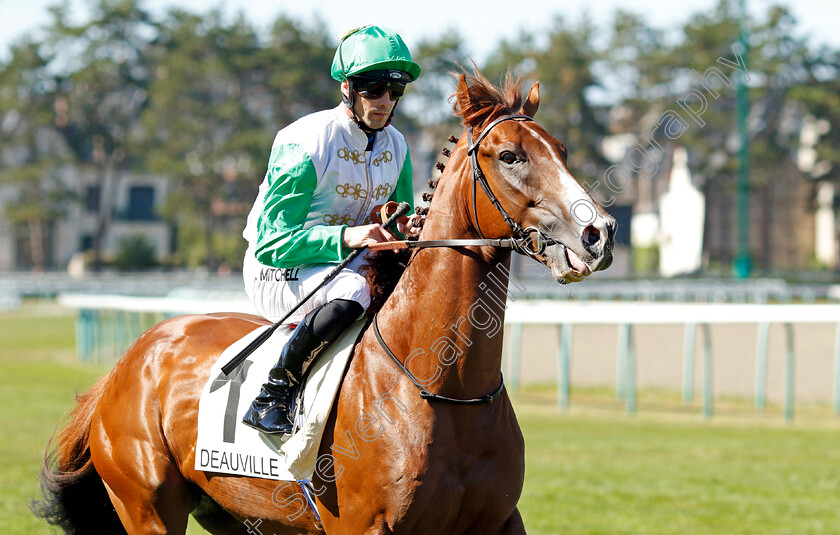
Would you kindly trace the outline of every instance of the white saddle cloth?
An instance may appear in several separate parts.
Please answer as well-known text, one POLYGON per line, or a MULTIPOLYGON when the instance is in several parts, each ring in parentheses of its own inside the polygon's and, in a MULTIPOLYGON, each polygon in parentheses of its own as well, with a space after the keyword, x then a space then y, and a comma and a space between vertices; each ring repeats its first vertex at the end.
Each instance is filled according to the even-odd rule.
POLYGON ((310 369, 296 420, 298 428, 292 435, 268 435, 242 424, 241 420, 259 391, 293 331, 284 325, 226 377, 220 368, 269 326, 258 328, 227 348, 212 367, 210 377, 201 394, 199 405, 195 468, 204 471, 290 481, 310 479, 314 471, 322 435, 355 341, 365 322, 360 320, 355 322, 342 336, 322 353, 310 369))

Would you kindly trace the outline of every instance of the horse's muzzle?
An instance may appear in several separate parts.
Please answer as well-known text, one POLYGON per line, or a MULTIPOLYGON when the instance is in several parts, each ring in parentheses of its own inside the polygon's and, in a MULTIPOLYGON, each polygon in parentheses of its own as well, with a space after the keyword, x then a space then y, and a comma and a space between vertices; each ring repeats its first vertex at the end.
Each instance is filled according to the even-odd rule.
POLYGON ((590 256, 591 260, 587 263, 592 272, 606 269, 612 264, 613 256, 614 242, 617 224, 615 219, 608 215, 599 215, 594 221, 583 230, 581 237, 581 241, 583 248, 590 256))

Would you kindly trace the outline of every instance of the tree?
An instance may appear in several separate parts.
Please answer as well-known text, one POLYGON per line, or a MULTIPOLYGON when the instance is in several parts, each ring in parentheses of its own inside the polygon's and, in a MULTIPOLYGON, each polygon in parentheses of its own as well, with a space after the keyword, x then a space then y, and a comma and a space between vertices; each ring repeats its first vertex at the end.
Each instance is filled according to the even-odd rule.
POLYGON ((672 70, 674 66, 673 47, 668 43, 662 30, 650 26, 642 15, 619 9, 614 14, 607 50, 601 54, 609 73, 609 78, 605 84, 611 89, 611 104, 627 108, 631 115, 624 117, 627 124, 638 123, 649 111, 651 106, 659 102, 671 93, 669 87, 672 81, 672 70))
MULTIPOLYGON (((738 166, 736 156, 741 146, 735 133, 736 105, 736 83, 739 78, 749 82, 749 114, 748 118, 750 207, 749 218, 751 256, 759 269, 797 268, 796 259, 809 255, 806 225, 799 218, 807 209, 807 196, 802 194, 811 188, 793 160, 798 144, 801 109, 790 96, 793 89, 807 82, 806 68, 807 44, 795 34, 795 20, 786 8, 775 6, 769 8, 763 20, 749 19, 744 21, 749 33, 749 56, 735 44, 738 38, 738 6, 735 0, 721 0, 713 10, 693 16, 684 27, 685 37, 677 52, 683 68, 678 71, 696 92, 705 95, 706 111, 687 120, 691 126, 680 142, 691 146, 693 168, 705 185, 712 207, 727 203, 731 208, 718 214, 730 222, 718 227, 722 247, 717 253, 720 260, 728 262, 735 254, 734 208, 735 177, 738 166), (725 66, 720 60, 738 61, 736 53, 742 54, 748 73, 725 66), (700 78, 712 67, 719 68, 726 78, 719 76, 700 78)), ((674 97, 677 103, 686 102, 686 87, 674 97)), ((689 104, 696 110, 701 108, 696 100, 689 104)))
POLYGON ((455 92, 457 80, 452 75, 470 67, 463 39, 457 30, 450 30, 436 38, 425 39, 413 46, 413 59, 422 66, 421 78, 411 84, 410 88, 400 105, 400 114, 405 116, 405 123, 411 122, 414 129, 451 130, 458 127, 458 119, 453 115, 451 103, 449 99, 455 92))
POLYGON ((295 21, 281 17, 275 22, 267 46, 261 43, 255 30, 240 16, 227 25, 218 10, 200 16, 179 10, 171 10, 161 28, 160 37, 155 47, 154 80, 150 87, 150 103, 143 116, 146 137, 144 141, 150 170, 171 177, 173 186, 163 208, 164 215, 177 224, 179 231, 179 250, 189 264, 203 263, 213 271, 222 263, 240 267, 245 245, 240 236, 244 221, 264 172, 273 137, 277 130, 306 113, 336 104, 337 84, 328 76, 332 53, 321 28, 309 32, 295 21))
POLYGON ((814 141, 815 152, 813 165, 803 165, 812 179, 834 182, 840 186, 840 51, 832 50, 825 46, 816 51, 808 53, 804 61, 806 83, 795 85, 790 92, 790 98, 804 107, 804 112, 813 116, 816 121, 826 121, 817 130, 818 137, 814 141))
POLYGON ((73 196, 61 179, 59 168, 69 160, 60 141, 55 134, 55 123, 61 121, 61 114, 56 112, 55 85, 48 71, 49 57, 45 56, 38 44, 28 40, 12 47, 10 61, 0 68, 0 172, 0 183, 16 190, 15 198, 5 206, 4 214, 23 238, 23 264, 39 271, 45 269, 49 262, 49 230, 52 224, 65 213, 66 204, 73 196))
POLYGON ((600 53, 595 44, 596 27, 586 18, 571 25, 560 16, 556 16, 547 30, 546 45, 537 44, 530 35, 523 32, 515 42, 504 41, 488 62, 485 72, 491 80, 502 75, 510 68, 514 74, 528 80, 540 82, 540 123, 550 133, 565 145, 568 151, 568 163, 580 180, 592 185, 609 166, 601 151, 601 143, 606 133, 606 111, 592 102, 592 91, 602 86, 601 82, 592 67, 600 60, 600 53))
POLYGON ((178 226, 181 254, 192 263, 205 263, 211 269, 216 269, 222 261, 216 253, 217 236, 221 223, 233 216, 242 217, 247 195, 242 180, 256 170, 254 144, 258 137, 253 133, 260 128, 257 116, 247 105, 255 84, 251 75, 259 48, 255 31, 240 17, 228 26, 224 25, 217 10, 203 16, 172 9, 160 27, 160 34, 151 52, 154 58, 152 80, 149 86, 149 104, 142 114, 144 136, 141 142, 149 170, 171 178, 170 192, 162 208, 163 215, 178 226), (203 236, 198 242, 190 237, 203 236))
POLYGON ((50 61, 47 67, 56 80, 56 127, 72 152, 78 166, 92 168, 99 197, 99 209, 93 241, 94 269, 101 267, 101 252, 104 237, 111 223, 113 202, 117 181, 130 167, 141 163, 141 158, 132 151, 132 137, 138 134, 140 113, 147 103, 151 71, 147 54, 148 46, 157 33, 148 13, 139 6, 138 0, 96 0, 92 5, 92 19, 84 25, 72 26, 66 24, 68 6, 66 2, 52 9, 53 20, 48 31, 49 39, 43 46, 49 51, 50 61))
POLYGON ((450 135, 460 136, 463 127, 452 112, 452 104, 448 98, 455 92, 456 81, 452 74, 459 72, 468 65, 464 42, 456 30, 450 30, 438 37, 426 39, 411 45, 413 59, 422 66, 421 78, 412 83, 400 103, 393 123, 405 135, 411 151, 415 191, 424 191, 424 200, 429 201, 431 189, 427 184, 440 172, 435 170, 435 162, 446 163, 446 158, 441 155, 442 148, 452 148, 448 141, 450 135))
MULTIPOLYGON (((264 80, 268 106, 264 107, 262 117, 265 127, 273 133, 304 115, 320 110, 335 107, 341 100, 338 83, 331 78, 330 71, 334 52, 338 43, 330 38, 324 23, 316 19, 311 25, 281 15, 272 24, 269 39, 262 51, 254 74, 264 80)), ((267 162, 268 149, 262 157, 267 162)))

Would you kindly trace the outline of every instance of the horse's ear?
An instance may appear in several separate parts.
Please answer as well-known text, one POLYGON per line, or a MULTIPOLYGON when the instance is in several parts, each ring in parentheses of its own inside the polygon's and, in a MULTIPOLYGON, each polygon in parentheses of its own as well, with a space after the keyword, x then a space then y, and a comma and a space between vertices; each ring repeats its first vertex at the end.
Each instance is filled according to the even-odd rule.
POLYGON ((461 74, 459 78, 458 84, 456 92, 457 106, 462 112, 470 109, 471 98, 470 98, 469 87, 467 83, 465 74, 461 74))
POLYGON ((529 91, 525 102, 522 108, 521 113, 533 118, 537 111, 539 106, 539 82, 535 82, 529 91))

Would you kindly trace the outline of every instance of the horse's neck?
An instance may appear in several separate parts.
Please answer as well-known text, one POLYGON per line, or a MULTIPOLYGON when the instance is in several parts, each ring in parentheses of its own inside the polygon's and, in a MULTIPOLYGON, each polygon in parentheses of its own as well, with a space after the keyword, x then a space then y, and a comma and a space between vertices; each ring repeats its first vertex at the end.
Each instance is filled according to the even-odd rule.
MULTIPOLYGON (((407 358, 410 371, 433 392, 452 397, 476 397, 493 391, 499 385, 505 304, 508 289, 510 254, 506 251, 471 248, 435 248, 418 251, 380 314, 380 326, 390 347, 401 359, 407 358)), ((466 192, 454 182, 445 186, 442 179, 424 228, 422 240, 474 237, 469 218, 464 212, 467 204, 463 198, 466 192)))

